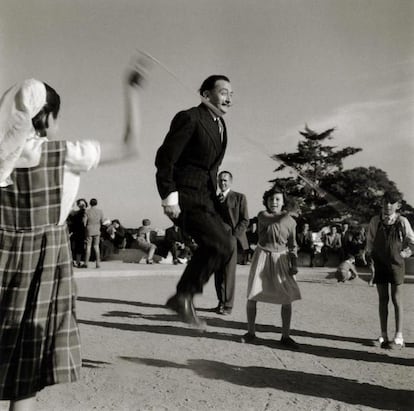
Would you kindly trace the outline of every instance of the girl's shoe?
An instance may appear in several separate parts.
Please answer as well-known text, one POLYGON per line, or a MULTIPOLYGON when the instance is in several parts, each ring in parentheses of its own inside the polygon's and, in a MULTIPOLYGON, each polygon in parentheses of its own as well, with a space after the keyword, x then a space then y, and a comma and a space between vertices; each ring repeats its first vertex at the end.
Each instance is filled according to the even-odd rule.
POLYGON ((241 342, 244 343, 253 343, 256 339, 256 335, 248 332, 249 333, 244 334, 241 338, 241 342))
POLYGON ((282 337, 280 341, 280 343, 284 346, 288 348, 295 349, 300 349, 300 345, 290 337, 282 337))
POLYGON ((404 347, 405 346, 404 341, 402 337, 395 337, 392 343, 392 348, 400 349, 404 347))
POLYGON ((389 340, 384 338, 385 337, 380 336, 378 339, 379 345, 380 343, 380 348, 385 349, 391 349, 391 346, 389 340))

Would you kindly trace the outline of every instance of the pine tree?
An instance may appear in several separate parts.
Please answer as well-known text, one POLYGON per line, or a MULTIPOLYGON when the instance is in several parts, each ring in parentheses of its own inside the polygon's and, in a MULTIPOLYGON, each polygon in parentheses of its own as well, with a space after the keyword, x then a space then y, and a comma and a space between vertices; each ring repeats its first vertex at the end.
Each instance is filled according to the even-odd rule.
MULTIPOLYGON (((349 170, 344 170, 343 163, 344 159, 361 151, 361 148, 347 147, 340 149, 327 143, 332 140, 335 128, 331 128, 319 133, 311 129, 306 125, 303 131, 299 131, 303 139, 299 141, 296 152, 275 154, 270 157, 279 162, 279 166, 273 171, 277 173, 288 172, 290 176, 277 178, 269 181, 285 191, 301 209, 301 218, 311 223, 314 229, 319 229, 325 225, 346 220, 352 220, 358 223, 367 223, 372 215, 378 212, 381 196, 386 190, 398 191, 396 184, 389 180, 385 172, 375 167, 364 168, 360 167, 349 170)), ((404 202, 402 207, 411 215, 413 208, 404 202)))

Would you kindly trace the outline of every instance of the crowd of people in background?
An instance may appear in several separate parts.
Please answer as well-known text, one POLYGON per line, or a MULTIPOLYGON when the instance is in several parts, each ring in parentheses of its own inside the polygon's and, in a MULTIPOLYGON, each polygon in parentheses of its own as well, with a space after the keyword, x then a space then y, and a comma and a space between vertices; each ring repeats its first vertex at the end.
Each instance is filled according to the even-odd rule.
MULTIPOLYGON (((135 249, 143 251, 146 255, 145 260, 147 264, 152 264, 160 259, 154 260, 154 255, 158 255, 162 259, 170 257, 173 265, 187 263, 198 246, 193 239, 175 224, 165 229, 152 227, 150 219, 144 218, 138 228, 127 228, 117 219, 111 219, 104 217, 104 213, 98 206, 98 200, 91 198, 88 205, 87 199, 81 198, 76 201, 75 206, 67 220, 70 236, 74 267, 81 268, 87 268, 92 260, 99 269, 100 261, 104 261, 123 249, 135 249)), ((352 258, 353 264, 360 267, 366 267, 370 265, 365 255, 366 239, 366 227, 362 225, 352 225, 346 222, 332 224, 317 231, 312 231, 309 223, 303 222, 297 225, 296 236, 299 257, 302 265, 316 266, 337 265, 352 258)), ((238 242, 236 263, 242 265, 250 264, 258 240, 257 227, 257 217, 249 218, 245 216, 245 229, 242 243, 238 242)))

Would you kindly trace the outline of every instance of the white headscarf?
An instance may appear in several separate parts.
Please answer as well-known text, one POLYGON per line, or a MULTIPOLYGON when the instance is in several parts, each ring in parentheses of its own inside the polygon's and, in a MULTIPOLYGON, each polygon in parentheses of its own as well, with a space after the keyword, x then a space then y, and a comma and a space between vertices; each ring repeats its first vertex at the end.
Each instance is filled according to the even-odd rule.
POLYGON ((7 90, 0 99, 0 188, 12 184, 10 175, 14 169, 17 161, 21 155, 26 141, 36 133, 32 124, 32 118, 36 116, 46 103, 46 89, 44 83, 34 79, 28 79, 19 84, 15 85, 7 90))

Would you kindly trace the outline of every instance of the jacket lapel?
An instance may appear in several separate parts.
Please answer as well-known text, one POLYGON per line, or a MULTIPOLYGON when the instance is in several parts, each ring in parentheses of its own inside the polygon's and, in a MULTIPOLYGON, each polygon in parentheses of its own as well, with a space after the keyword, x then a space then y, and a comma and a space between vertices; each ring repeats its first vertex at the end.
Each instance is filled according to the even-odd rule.
MULTIPOLYGON (((223 146, 219 132, 218 126, 217 124, 208 110, 203 104, 199 106, 201 110, 200 123, 205 130, 208 137, 212 140, 214 148, 216 149, 217 153, 221 153, 223 146)), ((224 135, 226 135, 224 123, 223 121, 224 130, 223 135, 223 144, 224 142, 224 135)))

